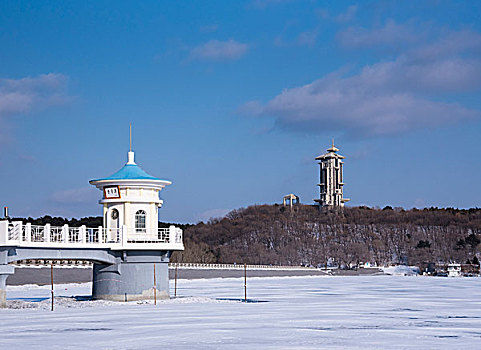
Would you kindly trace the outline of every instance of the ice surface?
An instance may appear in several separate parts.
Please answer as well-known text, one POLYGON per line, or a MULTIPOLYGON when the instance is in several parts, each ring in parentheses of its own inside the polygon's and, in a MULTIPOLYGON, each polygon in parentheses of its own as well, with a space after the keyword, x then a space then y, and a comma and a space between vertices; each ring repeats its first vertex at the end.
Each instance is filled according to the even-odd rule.
POLYGON ((34 308, 0 310, 0 349, 157 349, 161 348, 178 349, 377 349, 479 349, 481 345, 481 278, 456 278, 381 276, 328 277, 316 277, 248 278, 248 299, 259 302, 243 303, 243 279, 178 280, 178 298, 154 304, 150 302, 136 302, 122 303, 98 301, 77 301, 70 296, 87 296, 90 292, 90 284, 56 285, 57 307, 54 312, 48 311, 49 286, 16 286, 7 288, 8 303, 20 307, 38 305, 34 308))
POLYGON ((420 274, 420 270, 417 266, 413 266, 397 265, 398 266, 381 267, 382 271, 387 274, 401 276, 412 276, 420 274))

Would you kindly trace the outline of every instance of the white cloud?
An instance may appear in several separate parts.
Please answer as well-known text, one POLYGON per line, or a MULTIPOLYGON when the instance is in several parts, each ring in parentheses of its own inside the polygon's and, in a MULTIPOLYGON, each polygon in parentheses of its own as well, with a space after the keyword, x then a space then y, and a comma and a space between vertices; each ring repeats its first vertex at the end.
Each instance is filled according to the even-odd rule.
POLYGON ((399 24, 390 19, 382 27, 371 29, 360 27, 350 27, 345 30, 338 33, 337 37, 341 44, 346 47, 356 48, 363 47, 371 47, 379 45, 385 45, 399 47, 400 45, 416 43, 420 42, 428 36, 430 30, 427 28, 416 28, 412 25, 406 24, 399 24))
POLYGON ((211 40, 201 45, 196 47, 191 50, 190 55, 191 59, 203 60, 220 61, 236 60, 243 56, 248 50, 248 45, 243 43, 238 42, 232 39, 226 40, 228 41, 211 40))
POLYGON ((319 32, 316 28, 316 30, 301 32, 298 36, 297 41, 299 45, 305 45, 311 47, 315 45, 319 34, 319 32))
POLYGON ((283 4, 288 3, 294 1, 292 0, 255 0, 251 2, 252 6, 253 7, 259 9, 265 9, 266 7, 283 4))
POLYGON ((407 206, 409 207, 418 208, 425 208, 427 204, 426 199, 422 198, 416 198, 411 206, 407 206))
POLYGON ((28 112, 38 108, 42 108, 66 102, 69 98, 66 94, 66 85, 68 78, 61 74, 48 73, 34 77, 29 77, 18 79, 0 79, 0 118, 10 115, 28 112))
POLYGON ((274 46, 281 47, 305 46, 311 47, 315 46, 317 39, 319 35, 319 29, 314 29, 308 31, 300 32, 295 39, 291 40, 287 40, 281 35, 276 36, 273 41, 274 46))
POLYGON ((58 204, 66 205, 89 204, 94 204, 100 198, 101 194, 99 190, 93 187, 84 187, 80 188, 77 188, 58 191, 53 193, 50 199, 54 202, 58 204))
POLYGON ((337 21, 342 23, 347 22, 353 19, 356 15, 358 7, 356 5, 352 5, 347 8, 346 12, 343 13, 338 15, 336 18, 337 21))
POLYGON ((329 11, 325 8, 317 8, 314 12, 319 18, 324 19, 329 19, 330 15, 329 16, 329 11))
POLYGON ((432 42, 417 48, 415 52, 411 54, 417 59, 423 59, 427 60, 436 59, 439 57, 450 56, 461 53, 465 55, 470 54, 476 58, 479 59, 481 52, 481 33, 465 30, 464 31, 452 32, 448 33, 441 38, 432 42))
POLYGON ((310 131, 333 130, 343 130, 351 134, 358 134, 362 136, 368 136, 392 134, 408 131, 414 129, 451 123, 481 116, 478 111, 470 110, 458 104, 450 103, 435 102, 420 98, 408 93, 398 92, 388 93, 382 91, 382 87, 374 91, 358 85, 360 77, 346 78, 333 76, 320 79, 310 84, 300 87, 286 90, 264 105, 257 105, 256 114, 275 117, 277 126, 285 129, 310 131))
POLYGON ((50 73, 32 77, 27 77, 19 79, 0 79, 0 143, 8 143, 12 138, 10 130, 12 126, 11 120, 17 115, 34 112, 54 105, 62 104, 68 102, 71 98, 67 95, 66 88, 68 79, 65 75, 50 73))
POLYGON ((205 33, 212 33, 217 31, 218 29, 218 25, 216 24, 213 24, 209 25, 205 25, 200 27, 200 32, 205 33))
POLYGON ((286 45, 281 35, 279 35, 275 37, 273 41, 273 44, 278 47, 286 46, 286 45))
POLYGON ((284 129, 317 132, 324 130, 333 130, 359 136, 369 136, 395 134, 421 128, 430 128, 480 118, 480 111, 467 108, 457 102, 442 102, 443 97, 450 93, 469 92, 481 87, 481 61, 477 54, 481 47, 481 34, 472 32, 452 33, 421 47, 415 47, 393 60, 380 62, 363 67, 357 74, 332 73, 303 86, 287 89, 266 103, 251 101, 244 106, 243 110, 255 115, 274 117, 276 126, 284 129))
POLYGON ((477 32, 467 30, 447 32, 424 23, 416 23, 412 21, 407 23, 397 23, 393 20, 389 18, 383 26, 377 27, 371 29, 360 27, 350 27, 338 33, 336 37, 343 47, 356 49, 361 48, 388 47, 412 54, 414 50, 418 57, 429 58, 435 58, 440 55, 442 56, 456 54, 462 51, 471 50, 479 55, 481 52, 481 34, 477 32))
POLYGON ((331 20, 340 23, 345 23, 350 21, 354 19, 355 18, 357 13, 358 7, 357 5, 352 5, 347 7, 346 11, 342 13, 336 15, 329 12, 329 10, 325 8, 319 8, 315 9, 314 13, 320 18, 324 20, 331 20))
POLYGON ((226 216, 232 209, 211 209, 201 213, 196 216, 196 220, 206 222, 210 219, 213 218, 222 218, 226 216))

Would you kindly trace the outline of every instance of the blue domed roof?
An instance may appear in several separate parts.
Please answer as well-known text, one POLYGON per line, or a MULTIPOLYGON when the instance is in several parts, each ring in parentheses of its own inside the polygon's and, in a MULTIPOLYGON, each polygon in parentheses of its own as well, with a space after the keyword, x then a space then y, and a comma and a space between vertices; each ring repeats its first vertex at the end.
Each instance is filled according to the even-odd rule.
POLYGON ((164 181, 159 179, 148 174, 142 169, 134 162, 134 153, 129 151, 128 158, 128 162, 120 170, 108 177, 94 180, 91 180, 90 183, 98 181, 115 180, 155 180, 164 181))
POLYGON ((108 177, 96 180, 94 181, 109 180, 117 180, 138 179, 159 180, 159 179, 148 174, 137 165, 135 164, 126 164, 125 166, 115 173, 108 177))

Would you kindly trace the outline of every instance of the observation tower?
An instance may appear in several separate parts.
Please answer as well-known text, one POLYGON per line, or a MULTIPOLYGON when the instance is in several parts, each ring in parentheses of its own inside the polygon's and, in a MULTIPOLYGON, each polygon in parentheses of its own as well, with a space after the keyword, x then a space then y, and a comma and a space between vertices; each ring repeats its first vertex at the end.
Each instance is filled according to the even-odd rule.
POLYGON ((334 144, 334 139, 331 146, 326 153, 315 158, 320 167, 320 181, 319 185, 320 199, 313 199, 322 207, 343 207, 345 202, 351 200, 343 197, 343 188, 344 184, 343 179, 343 160, 345 157, 337 153, 339 150, 334 144))

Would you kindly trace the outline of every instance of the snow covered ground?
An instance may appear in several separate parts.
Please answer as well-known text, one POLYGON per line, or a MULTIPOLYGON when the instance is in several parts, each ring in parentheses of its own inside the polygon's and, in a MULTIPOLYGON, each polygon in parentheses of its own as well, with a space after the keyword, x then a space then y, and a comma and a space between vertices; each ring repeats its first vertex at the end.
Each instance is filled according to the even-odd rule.
POLYGON ((245 303, 237 301, 243 297, 243 279, 178 280, 178 298, 164 301, 154 305, 150 302, 130 303, 79 301, 67 297, 89 295, 90 284, 56 285, 57 303, 55 312, 49 311, 49 287, 13 286, 7 289, 9 305, 23 308, 0 310, 0 349, 156 349, 165 347, 171 349, 357 349, 479 349, 481 345, 481 278, 452 278, 385 276, 334 277, 315 276, 311 277, 248 278, 248 297, 255 302, 245 303))
POLYGON ((381 267, 381 269, 385 274, 401 276, 414 276, 420 274, 420 270, 418 267, 414 266, 396 265, 398 266, 381 267))

